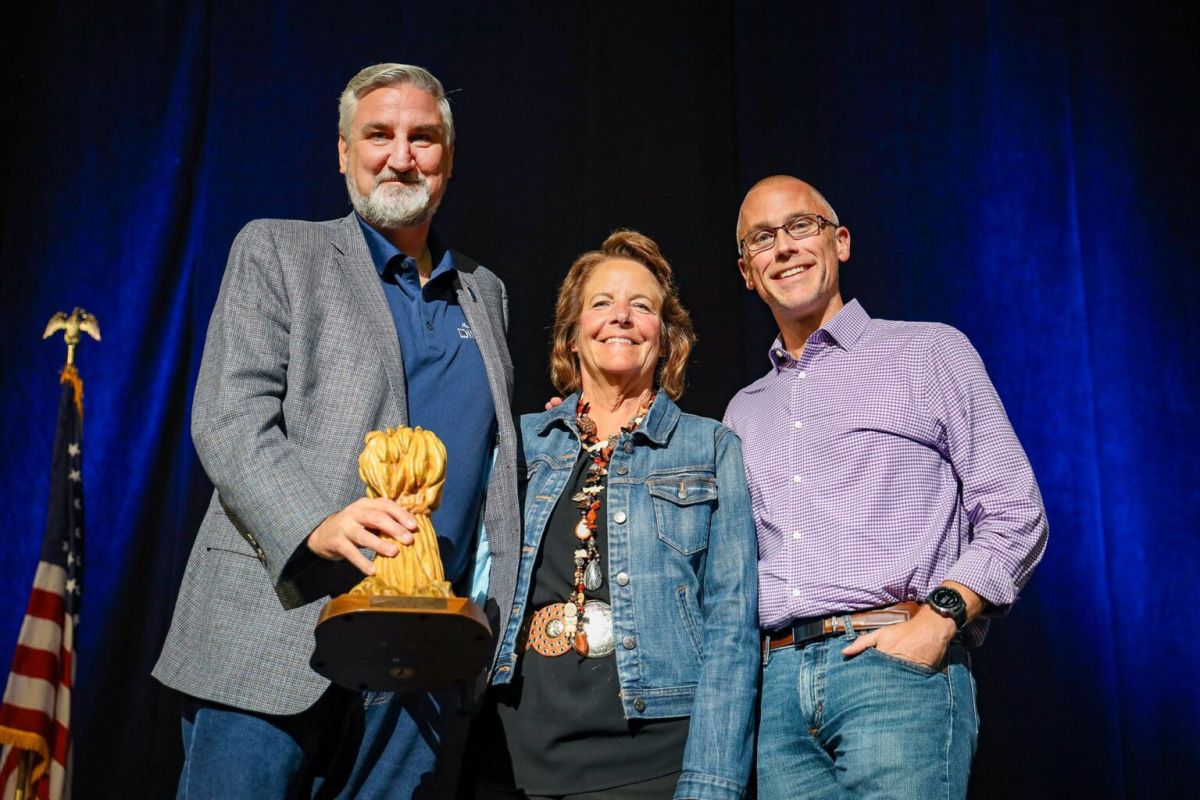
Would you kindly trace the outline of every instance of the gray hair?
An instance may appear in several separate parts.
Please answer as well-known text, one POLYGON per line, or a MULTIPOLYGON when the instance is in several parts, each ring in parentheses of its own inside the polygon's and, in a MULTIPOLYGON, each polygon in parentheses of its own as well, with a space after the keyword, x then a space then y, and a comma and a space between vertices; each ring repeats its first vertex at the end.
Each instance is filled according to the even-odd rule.
POLYGON ((394 63, 383 63, 369 66, 361 70, 348 82, 339 99, 339 132, 346 141, 350 141, 350 128, 359 99, 375 89, 408 84, 428 93, 435 98, 446 134, 446 146, 452 149, 454 141, 454 129, 452 111, 442 84, 433 74, 419 66, 394 63))

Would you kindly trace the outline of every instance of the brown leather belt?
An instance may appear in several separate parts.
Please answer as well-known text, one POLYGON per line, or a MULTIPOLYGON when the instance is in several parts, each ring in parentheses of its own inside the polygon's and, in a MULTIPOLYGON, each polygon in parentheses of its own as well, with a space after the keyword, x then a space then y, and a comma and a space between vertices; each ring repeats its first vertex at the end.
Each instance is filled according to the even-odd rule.
POLYGON ((798 620, 786 627, 763 632, 762 644, 764 651, 788 647, 797 647, 809 642, 846 631, 845 621, 848 615, 851 629, 857 632, 867 631, 906 621, 914 616, 920 607, 917 602, 905 601, 893 605, 846 614, 798 620))

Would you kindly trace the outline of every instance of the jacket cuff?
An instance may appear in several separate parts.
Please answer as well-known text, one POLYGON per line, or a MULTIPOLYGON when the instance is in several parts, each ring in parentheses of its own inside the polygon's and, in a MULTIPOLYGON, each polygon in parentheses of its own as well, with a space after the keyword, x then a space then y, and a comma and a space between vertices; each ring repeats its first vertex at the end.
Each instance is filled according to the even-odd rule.
POLYGON ((348 591, 364 577, 349 561, 328 561, 317 556, 308 549, 306 544, 301 544, 282 569, 279 580, 275 584, 275 591, 284 608, 290 610, 324 598, 335 596, 348 591))
POLYGON ((674 795, 675 800, 741 800, 745 794, 745 786, 733 781, 718 776, 695 772, 684 771, 678 781, 674 795))

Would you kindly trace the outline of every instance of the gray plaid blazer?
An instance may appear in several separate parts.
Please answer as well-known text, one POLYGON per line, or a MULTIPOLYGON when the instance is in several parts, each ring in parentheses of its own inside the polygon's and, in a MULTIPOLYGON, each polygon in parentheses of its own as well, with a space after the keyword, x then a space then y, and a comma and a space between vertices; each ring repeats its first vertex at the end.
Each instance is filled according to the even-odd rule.
MULTIPOLYGON (((210 324, 193 405, 192 437, 215 490, 191 551, 166 642, 153 674, 163 683, 187 694, 243 709, 273 714, 293 714, 312 706, 329 684, 309 667, 316 618, 328 597, 348 590, 361 576, 346 563, 320 560, 304 547, 305 538, 322 520, 365 493, 357 472, 357 458, 367 431, 406 423, 405 377, 394 322, 370 254, 354 215, 335 221, 253 220, 234 242, 210 324)), ((502 282, 490 271, 456 252, 458 299, 480 346, 498 422, 498 454, 482 511, 493 557, 487 615, 494 632, 512 605, 518 561, 520 515, 516 476, 517 439, 510 408, 513 368, 505 342, 506 296, 502 282)))

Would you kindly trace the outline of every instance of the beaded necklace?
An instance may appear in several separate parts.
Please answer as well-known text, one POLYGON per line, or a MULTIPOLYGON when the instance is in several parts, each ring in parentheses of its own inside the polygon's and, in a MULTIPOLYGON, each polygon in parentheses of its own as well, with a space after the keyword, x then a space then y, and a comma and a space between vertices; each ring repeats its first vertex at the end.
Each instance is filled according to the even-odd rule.
MULTIPOLYGON (((598 431, 595 423, 588 415, 590 406, 581 395, 577 409, 577 421, 581 441, 590 458, 582 489, 571 498, 582 514, 574 532, 581 545, 574 551, 574 589, 569 602, 565 604, 564 623, 575 650, 581 657, 588 654, 588 644, 582 612, 585 605, 585 590, 596 591, 604 582, 596 540, 596 521, 608 465, 620 434, 615 434, 602 441, 598 440, 598 431)), ((632 433, 641 424, 653 402, 653 395, 621 429, 620 433, 632 433)))

